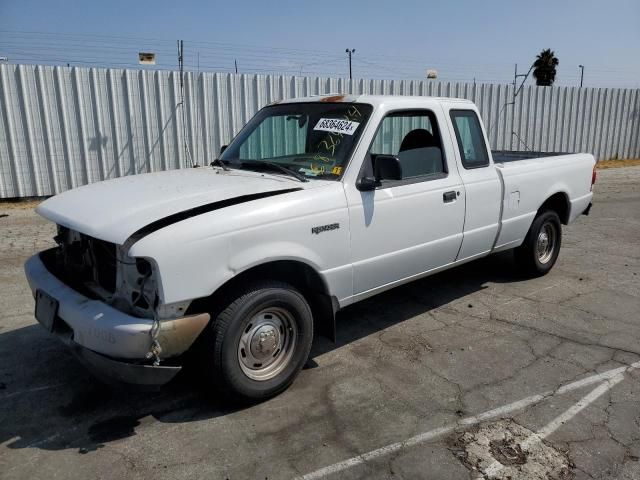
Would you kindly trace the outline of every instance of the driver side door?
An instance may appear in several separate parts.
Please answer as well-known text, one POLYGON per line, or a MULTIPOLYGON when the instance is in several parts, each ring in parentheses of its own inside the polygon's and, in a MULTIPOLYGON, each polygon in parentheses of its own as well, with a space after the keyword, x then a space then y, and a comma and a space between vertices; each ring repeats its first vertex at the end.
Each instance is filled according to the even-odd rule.
POLYGON ((360 175, 371 175, 377 154, 396 155, 404 172, 401 180, 383 180, 374 191, 359 191, 355 185, 345 185, 349 209, 354 282, 354 300, 358 300, 455 261, 461 245, 465 211, 464 188, 456 166, 451 147, 443 145, 440 126, 445 124, 441 111, 423 109, 396 111, 388 114, 381 122, 370 146, 360 175))

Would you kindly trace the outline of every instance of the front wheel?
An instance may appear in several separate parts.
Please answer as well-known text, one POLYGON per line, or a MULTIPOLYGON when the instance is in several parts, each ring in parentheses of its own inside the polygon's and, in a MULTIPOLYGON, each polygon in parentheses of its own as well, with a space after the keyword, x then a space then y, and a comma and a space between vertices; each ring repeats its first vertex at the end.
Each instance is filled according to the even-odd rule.
POLYGON ((311 310, 304 296, 292 286, 282 282, 264 281, 246 288, 214 318, 200 346, 203 351, 205 362, 208 366, 208 379, 218 390, 222 390, 233 397, 253 401, 263 400, 276 395, 286 389, 293 381, 307 360, 313 339, 313 320, 311 310))
POLYGON ((516 259, 527 275, 535 276, 542 276, 549 272, 555 263, 560 252, 562 234, 560 218, 556 212, 551 210, 546 210, 537 215, 532 224, 522 245, 515 250, 516 259))

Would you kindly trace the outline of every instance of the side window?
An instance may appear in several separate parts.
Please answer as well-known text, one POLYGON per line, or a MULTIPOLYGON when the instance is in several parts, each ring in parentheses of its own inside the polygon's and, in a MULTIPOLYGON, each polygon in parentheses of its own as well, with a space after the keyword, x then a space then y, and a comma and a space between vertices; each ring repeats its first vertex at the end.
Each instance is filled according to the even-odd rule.
POLYGON ((377 155, 393 155, 397 156, 402 167, 403 179, 407 179, 446 172, 443 156, 441 140, 435 116, 433 112, 422 110, 420 111, 405 111, 393 113, 384 118, 380 125, 370 148, 371 159, 374 164, 377 155))
POLYGON ((463 165, 467 169, 489 166, 489 161, 487 149, 484 140, 480 123, 474 111, 470 110, 451 110, 450 112, 463 165))

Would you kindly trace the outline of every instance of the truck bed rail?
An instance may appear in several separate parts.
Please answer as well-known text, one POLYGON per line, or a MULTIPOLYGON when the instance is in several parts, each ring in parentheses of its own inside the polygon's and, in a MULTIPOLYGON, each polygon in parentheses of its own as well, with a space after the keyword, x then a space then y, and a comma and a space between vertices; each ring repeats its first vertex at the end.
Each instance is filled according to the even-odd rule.
POLYGON ((551 156, 568 155, 568 152, 550 152, 528 151, 519 151, 497 150, 492 150, 492 156, 495 163, 504 163, 514 161, 536 158, 548 157, 551 156))

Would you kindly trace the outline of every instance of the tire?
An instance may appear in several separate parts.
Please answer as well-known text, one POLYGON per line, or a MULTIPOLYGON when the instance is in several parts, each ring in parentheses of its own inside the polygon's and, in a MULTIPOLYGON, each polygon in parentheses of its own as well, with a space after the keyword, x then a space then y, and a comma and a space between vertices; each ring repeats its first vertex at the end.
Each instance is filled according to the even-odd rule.
POLYGON ((546 210, 539 213, 535 218, 522 245, 515 249, 516 261, 523 270, 526 275, 535 277, 547 274, 553 267, 558 257, 561 245, 562 233, 560 218, 556 212, 552 210, 546 210))
POLYGON ((216 392, 233 399, 253 402, 267 399, 280 393, 290 386, 306 362, 310 351, 313 338, 313 319, 311 310, 304 296, 291 285, 277 281, 264 281, 247 286, 216 316, 212 315, 212 319, 199 346, 201 353, 200 357, 207 366, 207 382, 216 392))

